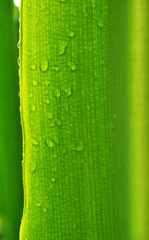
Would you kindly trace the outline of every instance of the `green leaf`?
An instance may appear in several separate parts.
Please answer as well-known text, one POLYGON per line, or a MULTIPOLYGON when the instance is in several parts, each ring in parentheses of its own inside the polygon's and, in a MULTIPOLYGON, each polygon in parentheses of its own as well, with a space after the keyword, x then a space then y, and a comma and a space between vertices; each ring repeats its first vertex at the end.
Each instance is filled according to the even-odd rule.
POLYGON ((0 72, 0 239, 9 240, 18 240, 20 222, 22 211, 22 195, 21 172, 21 161, 22 157, 21 150, 21 130, 19 112, 19 96, 18 98, 19 88, 18 72, 17 59, 18 52, 17 47, 17 37, 18 21, 17 23, 13 21, 13 5, 12 1, 2 0, 0 4, 0 72))
POLYGON ((148 178, 147 161, 149 152, 147 148, 148 138, 148 120, 149 108, 145 108, 148 104, 148 80, 149 72, 146 66, 148 47, 148 17, 147 11, 149 4, 145 1, 133 0, 133 5, 129 0, 123 1, 115 0, 111 1, 105 0, 68 0, 64 1, 56 0, 50 1, 46 0, 32 1, 23 0, 21 7, 21 32, 20 36, 21 42, 20 48, 21 66, 21 112, 23 125, 24 147, 23 173, 25 200, 23 217, 20 234, 20 240, 30 239, 35 240, 41 239, 48 240, 127 240, 148 240, 147 222, 148 224, 148 178), (142 15, 145 10, 145 19, 142 15), (141 52, 141 63, 139 58, 141 52), (140 94, 139 89, 143 89, 140 94), (135 10, 136 3, 137 13, 135 10))

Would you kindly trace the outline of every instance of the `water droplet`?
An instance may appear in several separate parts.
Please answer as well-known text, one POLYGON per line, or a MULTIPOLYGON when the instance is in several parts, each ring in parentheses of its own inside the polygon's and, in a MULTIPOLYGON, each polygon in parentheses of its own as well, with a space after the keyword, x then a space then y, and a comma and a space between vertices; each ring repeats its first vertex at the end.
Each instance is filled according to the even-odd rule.
POLYGON ((56 182, 56 180, 53 176, 51 180, 53 181, 51 182, 56 182))
POLYGON ((41 207, 42 203, 42 202, 39 198, 37 201, 36 199, 35 206, 40 207, 41 207))
POLYGON ((47 104, 48 105, 49 105, 51 101, 49 100, 51 99, 44 99, 43 102, 47 104))
POLYGON ((33 172, 37 171, 36 170, 36 162, 32 162, 34 163, 31 163, 30 167, 30 171, 33 172))
POLYGON ((56 72, 60 70, 58 66, 52 66, 52 70, 56 71, 56 72))
POLYGON ((76 69, 76 64, 72 62, 68 62, 68 68, 69 66, 70 70, 75 71, 76 69))
POLYGON ((53 149, 55 146, 54 142, 49 138, 47 138, 46 141, 46 145, 51 149, 53 149))
POLYGON ((71 88, 67 88, 66 90, 65 88, 66 97, 72 96, 71 95, 72 93, 72 89, 71 88))
POLYGON ((38 82, 37 80, 33 80, 33 86, 37 86, 38 82))
POLYGON ((33 62, 30 66, 31 70, 35 70, 36 68, 36 66, 33 62))
POLYGON ((51 84, 51 81, 45 81, 44 85, 47 87, 51 84))
POLYGON ((54 122, 50 122, 49 125, 50 127, 54 127, 54 122))
POLYGON ((59 88, 56 88, 55 93, 56 98, 59 99, 60 99, 61 95, 61 92, 59 88))
POLYGON ((47 211, 45 207, 43 210, 43 212, 46 212, 47 211))
POLYGON ((101 28, 103 28, 103 24, 104 26, 103 21, 102 19, 99 19, 98 23, 98 27, 101 28))
POLYGON ((33 138, 31 141, 32 144, 37 146, 38 144, 39 146, 39 141, 37 139, 33 138))
POLYGON ((42 72, 46 72, 48 68, 49 65, 47 60, 43 60, 45 61, 42 61, 41 66, 41 70, 42 72))
POLYGON ((63 55, 64 54, 66 49, 68 45, 68 43, 63 41, 63 42, 60 43, 59 48, 59 55, 63 55))
POLYGON ((72 38, 76 35, 75 34, 73 31, 70 31, 68 34, 69 37, 72 38))
POLYGON ((83 149, 83 145, 78 145, 76 149, 78 151, 82 151, 83 149))
POLYGON ((20 57, 18 57, 17 62, 20 67, 20 57))

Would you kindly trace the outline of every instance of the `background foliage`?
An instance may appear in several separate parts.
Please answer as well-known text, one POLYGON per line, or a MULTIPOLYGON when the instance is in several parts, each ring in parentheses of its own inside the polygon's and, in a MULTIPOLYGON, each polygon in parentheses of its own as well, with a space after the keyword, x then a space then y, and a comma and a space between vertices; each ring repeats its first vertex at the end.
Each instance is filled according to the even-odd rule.
POLYGON ((21 128, 19 110, 19 95, 18 97, 19 89, 18 66, 17 62, 18 54, 17 44, 18 40, 18 9, 15 8, 12 0, 1 0, 0 3, 0 240, 15 240, 19 239, 19 229, 21 221, 23 199, 22 198, 22 182, 21 171, 22 149, 22 143, 21 128))

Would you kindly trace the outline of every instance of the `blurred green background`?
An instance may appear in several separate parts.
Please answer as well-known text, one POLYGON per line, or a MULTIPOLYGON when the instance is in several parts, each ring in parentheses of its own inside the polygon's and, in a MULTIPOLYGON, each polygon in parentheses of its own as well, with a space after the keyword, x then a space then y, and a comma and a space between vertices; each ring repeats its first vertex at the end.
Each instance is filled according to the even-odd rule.
POLYGON ((19 105, 19 73, 19 67, 17 62, 18 56, 18 50, 17 46, 18 38, 18 30, 19 24, 18 20, 19 14, 18 9, 14 5, 12 0, 1 0, 0 3, 0 240, 19 240, 19 230, 21 221, 22 213, 23 199, 21 163, 22 159, 22 142, 19 105))

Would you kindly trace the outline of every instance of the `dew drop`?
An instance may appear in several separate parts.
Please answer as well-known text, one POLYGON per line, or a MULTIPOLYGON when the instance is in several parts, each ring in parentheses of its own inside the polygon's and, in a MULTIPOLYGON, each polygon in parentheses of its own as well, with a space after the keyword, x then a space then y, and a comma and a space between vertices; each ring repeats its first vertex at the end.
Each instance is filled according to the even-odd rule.
POLYGON ((54 127, 54 122, 50 122, 49 125, 50 127, 54 127))
POLYGON ((76 148, 77 151, 82 151, 83 149, 83 145, 78 145, 76 148))
POLYGON ((45 61, 42 61, 41 66, 41 70, 42 72, 46 72, 48 68, 49 65, 47 60, 43 60, 45 61))
POLYGON ((76 64, 72 62, 68 62, 68 68, 69 66, 70 70, 75 71, 76 69, 76 64))
POLYGON ((34 163, 31 163, 30 170, 31 172, 35 172, 36 170, 36 162, 32 162, 34 163))
POLYGON ((53 181, 51 182, 56 182, 56 180, 53 176, 51 180, 53 181))
POLYGON ((55 146, 54 142, 49 138, 47 138, 46 141, 46 145, 51 149, 53 149, 55 146))
POLYGON ((20 57, 18 57, 17 62, 20 67, 20 57))
POLYGON ((58 157, 57 154, 54 154, 53 157, 56 158, 58 157))
POLYGON ((31 70, 35 70, 36 68, 36 66, 33 62, 30 66, 31 70))
POLYGON ((38 144, 39 146, 39 141, 37 139, 33 138, 31 141, 32 144, 37 146, 38 144))
POLYGON ((39 198, 37 201, 36 199, 35 206, 40 207, 41 207, 42 203, 42 202, 39 198))
POLYGON ((57 66, 52 66, 52 70, 56 71, 56 72, 60 70, 61 69, 57 66))
POLYGON ((66 90, 65 88, 66 97, 72 96, 71 95, 72 93, 72 89, 71 88, 67 88, 66 90))
POLYGON ((66 42, 61 42, 59 46, 59 55, 63 55, 64 54, 66 49, 68 45, 68 43, 66 42))
POLYGON ((38 82, 37 80, 33 80, 33 86, 37 86, 38 82))
POLYGON ((48 105, 50 104, 50 99, 45 99, 42 101, 48 105))
POLYGON ((68 34, 69 37, 72 38, 75 36, 75 35, 73 31, 70 31, 68 34))
POLYGON ((51 81, 45 81, 44 85, 47 87, 51 84, 51 81))

